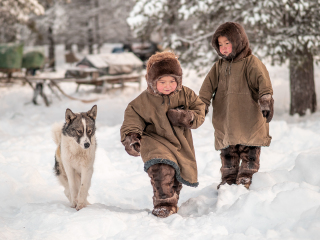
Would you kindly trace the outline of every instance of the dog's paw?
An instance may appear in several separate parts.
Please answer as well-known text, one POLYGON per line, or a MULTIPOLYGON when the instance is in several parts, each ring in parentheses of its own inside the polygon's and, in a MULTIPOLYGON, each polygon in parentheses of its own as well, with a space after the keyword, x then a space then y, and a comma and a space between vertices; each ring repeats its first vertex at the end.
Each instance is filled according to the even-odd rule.
POLYGON ((76 207, 77 212, 78 211, 87 206, 88 205, 84 202, 82 203, 78 203, 76 207))
POLYGON ((71 201, 71 206, 72 208, 76 208, 77 204, 78 206, 78 202, 75 198, 75 200, 71 201))

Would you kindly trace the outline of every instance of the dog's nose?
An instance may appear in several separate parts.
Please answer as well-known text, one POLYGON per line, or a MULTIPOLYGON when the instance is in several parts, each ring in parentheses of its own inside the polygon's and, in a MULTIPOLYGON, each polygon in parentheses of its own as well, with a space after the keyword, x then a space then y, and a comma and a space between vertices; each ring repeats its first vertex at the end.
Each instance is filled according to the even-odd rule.
POLYGON ((90 147, 90 144, 89 143, 85 143, 84 146, 86 149, 90 147))

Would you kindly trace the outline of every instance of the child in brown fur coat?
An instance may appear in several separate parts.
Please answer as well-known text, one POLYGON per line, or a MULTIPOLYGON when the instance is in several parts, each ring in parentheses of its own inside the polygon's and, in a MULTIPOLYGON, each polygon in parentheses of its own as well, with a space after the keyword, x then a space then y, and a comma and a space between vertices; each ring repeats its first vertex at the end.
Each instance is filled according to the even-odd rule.
POLYGON ((222 180, 218 187, 223 184, 243 184, 248 189, 252 181, 252 175, 259 170, 261 146, 269 146, 271 141, 269 134, 269 123, 273 116, 273 100, 272 96, 273 92, 271 83, 268 72, 264 64, 256 57, 252 55, 247 36, 243 28, 240 24, 232 22, 227 22, 218 27, 213 36, 212 41, 212 45, 222 58, 215 63, 206 77, 200 90, 199 96, 206 105, 207 112, 211 101, 213 106, 212 121, 215 131, 215 146, 216 150, 221 150, 221 156, 222 166, 221 168, 222 180), (240 167, 240 158, 242 162, 240 167))
POLYGON ((141 156, 144 163, 144 169, 148 174, 151 179, 154 194, 153 199, 154 208, 152 212, 155 216, 162 217, 166 217, 178 211, 177 205, 182 184, 195 187, 198 185, 197 176, 197 168, 191 130, 197 128, 204 122, 205 110, 205 105, 192 90, 182 85, 182 70, 177 57, 174 53, 168 52, 162 52, 151 56, 148 62, 147 67, 146 79, 148 84, 148 88, 129 104, 125 111, 124 121, 121 130, 121 140, 127 152, 133 156, 141 156))

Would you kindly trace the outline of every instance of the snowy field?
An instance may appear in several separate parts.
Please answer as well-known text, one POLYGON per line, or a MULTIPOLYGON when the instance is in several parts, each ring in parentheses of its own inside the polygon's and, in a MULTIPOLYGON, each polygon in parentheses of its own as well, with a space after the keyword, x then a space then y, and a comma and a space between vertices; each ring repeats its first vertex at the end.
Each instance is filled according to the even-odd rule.
MULTIPOLYGON (((121 144, 119 131, 123 118, 123 113, 128 103, 140 93, 136 84, 128 85, 123 90, 115 89, 104 95, 95 93, 92 86, 81 86, 79 93, 75 93, 76 85, 71 83, 60 84, 68 94, 78 98, 88 99, 99 98, 97 102, 89 104, 67 99, 60 100, 49 94, 52 105, 48 107, 39 99, 40 105, 36 106, 31 103, 32 95, 31 87, 15 84, 9 87, 0 87, 0 239, 18 240, 27 239, 186 239, 229 239, 240 240, 277 239, 320 239, 320 112, 300 118, 297 116, 289 117, 289 90, 288 71, 287 67, 272 67, 267 64, 274 88, 275 108, 275 116, 270 125, 270 134, 273 138, 270 148, 262 148, 260 171, 254 175, 250 190, 238 185, 222 186, 218 192, 216 187, 220 180, 220 153, 214 150, 214 132, 209 116, 201 127, 193 132, 200 184, 198 188, 183 187, 180 197, 178 213, 165 219, 156 218, 151 214, 152 206, 152 189, 149 178, 143 170, 143 163, 140 157, 135 158, 128 155, 121 144), (93 204, 79 211, 71 208, 53 172, 55 145, 51 137, 51 127, 54 123, 64 121, 65 108, 69 108, 76 112, 88 111, 94 103, 98 105, 97 130, 96 134, 98 143, 95 166, 89 200, 93 204)), ((184 77, 184 84, 198 92, 203 80, 192 73, 184 77)), ((320 105, 320 68, 315 65, 315 75, 318 99, 320 105)), ((145 81, 141 89, 147 88, 145 81)))

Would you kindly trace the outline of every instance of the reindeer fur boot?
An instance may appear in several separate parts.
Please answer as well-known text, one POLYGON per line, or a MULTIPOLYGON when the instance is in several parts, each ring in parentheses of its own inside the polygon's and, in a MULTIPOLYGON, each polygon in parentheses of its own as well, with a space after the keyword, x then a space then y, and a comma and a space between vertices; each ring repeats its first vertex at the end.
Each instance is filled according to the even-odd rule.
POLYGON ((221 154, 220 154, 222 165, 221 169, 220 169, 222 177, 221 176, 222 180, 221 182, 217 187, 218 190, 222 184, 223 185, 226 183, 230 185, 236 183, 236 181, 239 169, 239 165, 240 157, 238 151, 238 147, 233 145, 234 146, 229 146, 228 148, 224 149, 221 150, 221 154))
POLYGON ((153 189, 154 194, 153 199, 154 208, 152 214, 156 216, 161 218, 165 218, 175 213, 177 213, 178 209, 177 205, 181 188, 182 188, 182 184, 175 179, 175 172, 174 168, 169 165, 165 164, 155 164, 148 169, 148 174, 151 179, 151 182, 153 189))
POLYGON ((240 157, 242 161, 238 174, 236 182, 237 184, 241 184, 245 186, 248 190, 251 184, 252 180, 252 175, 258 171, 260 166, 260 157, 261 147, 250 146, 246 146, 240 145, 239 147, 240 157))

